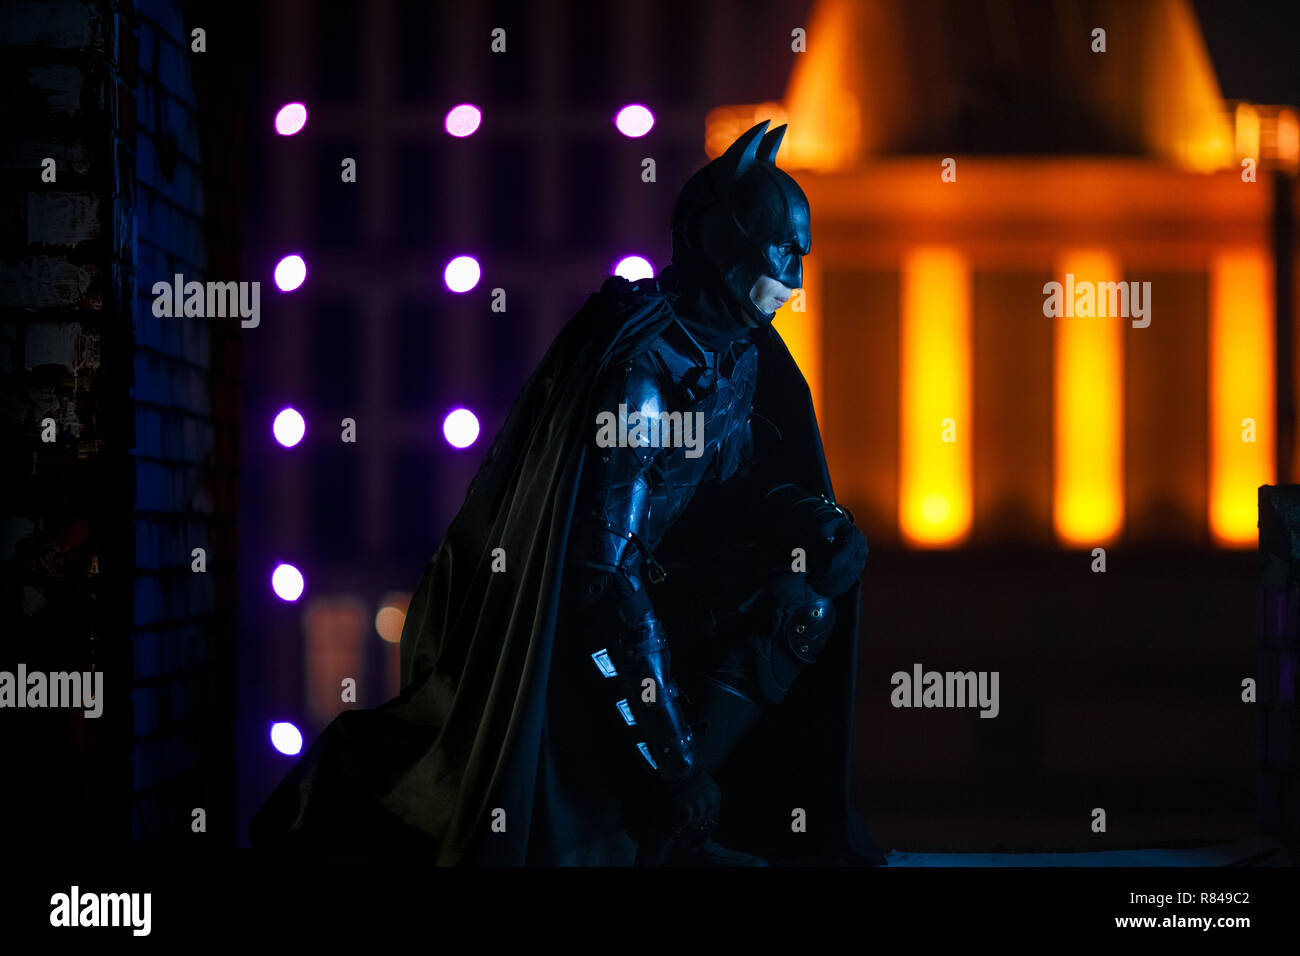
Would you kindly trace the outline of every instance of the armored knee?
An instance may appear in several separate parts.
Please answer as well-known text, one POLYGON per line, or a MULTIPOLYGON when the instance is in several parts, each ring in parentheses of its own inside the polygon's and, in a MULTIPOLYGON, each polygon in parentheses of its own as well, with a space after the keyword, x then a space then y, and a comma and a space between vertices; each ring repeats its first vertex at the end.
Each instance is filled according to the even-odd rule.
POLYGON ((832 632, 835 621, 834 600, 811 590, 802 574, 788 573, 774 578, 763 590, 755 609, 755 628, 749 638, 750 677, 761 699, 768 704, 777 704, 783 701, 794 681, 805 667, 816 662, 832 632))

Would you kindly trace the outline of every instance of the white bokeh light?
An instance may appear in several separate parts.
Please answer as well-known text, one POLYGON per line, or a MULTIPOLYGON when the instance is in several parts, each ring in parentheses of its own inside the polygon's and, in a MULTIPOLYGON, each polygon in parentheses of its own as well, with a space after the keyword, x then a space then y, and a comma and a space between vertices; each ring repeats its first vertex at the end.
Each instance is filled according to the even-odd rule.
POLYGON ((305 434, 305 420, 299 412, 291 407, 280 410, 273 422, 273 434, 277 441, 284 447, 293 447, 301 441, 305 434))
POLYGON ((287 722, 277 722, 272 725, 270 732, 271 743, 278 752, 291 756, 296 755, 301 752, 303 741, 302 734, 294 724, 287 722))
POLYGON ((444 436, 450 445, 457 448, 466 448, 470 446, 477 440, 480 430, 479 420, 469 409, 459 408, 448 414, 444 420, 443 427, 444 436))
POLYGON ((294 291, 302 285, 307 275, 307 267, 304 259, 299 254, 291 254, 281 259, 277 264, 274 271, 274 280, 278 288, 284 292, 294 291))
POLYGON ((615 119, 615 125, 625 136, 636 138, 646 135, 653 127, 655 120, 653 113, 645 106, 638 104, 632 104, 625 107, 619 111, 615 119))
POLYGON ((614 268, 614 274, 622 277, 630 281, 635 281, 639 279, 653 277, 655 273, 652 265, 646 258, 634 255, 621 258, 614 268))
POLYGON ((307 111, 305 105, 299 102, 293 102, 285 105, 277 112, 274 123, 277 133, 283 136, 291 136, 297 134, 305 127, 307 120, 307 111))
POLYGON ((294 566, 283 562, 277 566, 273 572, 271 581, 273 590, 278 597, 287 602, 297 601, 301 596, 305 588, 305 583, 302 573, 294 566))
POLYGON ((455 106, 446 114, 444 127, 450 135, 460 138, 467 137, 477 131, 481 123, 482 114, 478 108, 471 104, 466 103, 455 106))
POLYGON ((450 291, 458 293, 463 293, 472 290, 478 283, 481 276, 480 264, 472 256, 457 256, 447 263, 444 272, 444 281, 450 291))

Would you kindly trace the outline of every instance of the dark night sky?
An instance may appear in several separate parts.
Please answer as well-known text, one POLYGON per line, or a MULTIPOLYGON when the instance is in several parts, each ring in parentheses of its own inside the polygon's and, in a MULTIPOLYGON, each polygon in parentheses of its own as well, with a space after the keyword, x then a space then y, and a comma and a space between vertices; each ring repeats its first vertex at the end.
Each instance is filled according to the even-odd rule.
POLYGON ((1300 0, 1192 0, 1225 97, 1262 103, 1300 105, 1300 0))

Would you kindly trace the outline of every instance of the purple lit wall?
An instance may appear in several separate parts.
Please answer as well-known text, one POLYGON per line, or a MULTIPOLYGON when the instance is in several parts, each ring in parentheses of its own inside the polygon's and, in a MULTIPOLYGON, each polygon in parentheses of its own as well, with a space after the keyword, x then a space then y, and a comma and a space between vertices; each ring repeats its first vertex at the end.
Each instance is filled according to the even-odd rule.
MULTIPOLYGON (((288 254, 301 256, 307 278, 290 293, 266 288, 262 326, 245 332, 247 380, 243 416, 258 427, 243 444, 241 681, 250 691, 239 700, 241 820, 246 820, 286 768, 266 735, 272 722, 293 721, 310 743, 329 714, 348 706, 320 683, 354 671, 360 708, 379 705, 397 691, 395 664, 404 604, 524 380, 562 323, 609 274, 650 275, 671 260, 667 221, 676 188, 705 158, 701 136, 705 113, 717 103, 759 101, 779 94, 783 71, 751 71, 735 49, 707 53, 701 32, 671 26, 700 19, 700 7, 683 0, 620 6, 593 2, 489 3, 447 7, 405 0, 340 0, 320 19, 305 0, 267 5, 267 59, 257 122, 248 125, 256 172, 245 273, 268 277, 288 254), (296 564, 307 581, 301 600, 286 603, 271 590, 270 573, 280 563, 296 564), (278 444, 267 426, 287 407, 304 417, 306 434, 289 449, 278 444), (277 135, 273 118, 289 103, 304 104, 308 122, 293 136, 277 135), (507 53, 492 56, 486 38, 498 26, 507 31, 507 53), (348 647, 313 670, 307 648, 348 647), (657 183, 642 182, 641 161, 655 157, 657 183), (355 160, 355 182, 343 181, 343 160, 355 160), (430 37, 438 37, 438 57, 429 57, 430 37)), ((727 1, 704 9, 710 31, 735 32, 748 20, 743 5, 727 1)), ((802 15, 802 3, 764 3, 780 22, 802 15)))

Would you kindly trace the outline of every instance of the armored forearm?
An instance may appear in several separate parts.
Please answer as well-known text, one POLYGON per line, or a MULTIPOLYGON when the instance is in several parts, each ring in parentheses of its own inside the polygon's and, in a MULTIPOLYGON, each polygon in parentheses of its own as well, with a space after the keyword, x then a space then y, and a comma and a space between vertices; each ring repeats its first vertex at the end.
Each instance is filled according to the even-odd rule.
POLYGON ((695 756, 691 731, 670 673, 670 653, 661 623, 651 611, 639 622, 618 632, 591 656, 601 673, 612 680, 617 692, 613 705, 636 739, 635 745, 652 769, 669 780, 689 776, 695 770, 695 756))
MULTIPOLYGON (((658 449, 650 447, 603 447, 595 443, 588 447, 569 559, 569 573, 577 577, 581 606, 581 625, 590 647, 585 649, 607 688, 609 719, 626 724, 629 746, 639 750, 647 765, 668 780, 689 776, 696 770, 691 732, 671 673, 668 642, 645 587, 645 577, 662 572, 645 542, 651 493, 650 476, 658 449)), ((626 367, 605 389, 603 402, 638 409, 644 414, 658 414, 663 401, 650 375, 626 367)))

